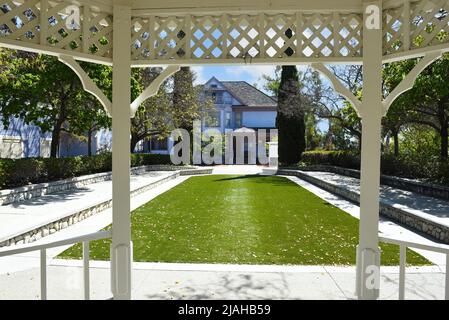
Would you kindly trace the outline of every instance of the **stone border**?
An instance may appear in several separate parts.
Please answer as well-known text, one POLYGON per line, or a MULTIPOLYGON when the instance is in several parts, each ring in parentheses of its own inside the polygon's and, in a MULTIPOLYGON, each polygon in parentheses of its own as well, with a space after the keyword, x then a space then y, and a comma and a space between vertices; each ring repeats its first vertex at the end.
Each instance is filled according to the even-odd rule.
MULTIPOLYGON (((449 226, 437 222, 414 213, 397 208, 389 204, 380 201, 380 214, 402 225, 427 235, 439 242, 449 244, 449 226)), ((360 204, 360 195, 357 193, 338 186, 314 177, 298 170, 293 170, 279 169, 276 175, 295 176, 329 192, 339 196, 356 204, 360 204)))
MULTIPOLYGON (((55 221, 38 227, 34 227, 33 229, 15 236, 7 240, 0 242, 0 247, 10 246, 34 242, 55 232, 68 227, 89 217, 112 207, 112 198, 92 205, 74 213, 73 212, 55 221)), ((136 189, 131 192, 130 196, 133 197, 147 191, 157 187, 169 181, 178 178, 179 176, 211 174, 213 169, 185 169, 183 170, 177 170, 172 174, 149 184, 136 189)))
MULTIPOLYGON (((0 205, 6 205, 38 197, 56 192, 79 188, 91 184, 111 180, 112 178, 112 172, 105 172, 60 180, 52 182, 36 184, 10 189, 0 190, 0 205)), ((147 166, 134 167, 130 169, 132 175, 150 171, 163 171, 192 170, 192 167, 185 167, 185 168, 169 165, 151 165, 147 166)))
MULTIPOLYGON (((441 185, 425 182, 409 179, 392 176, 385 175, 381 175, 381 184, 400 189, 408 191, 415 192, 420 194, 437 198, 449 201, 449 188, 441 185)), ((326 165, 311 165, 300 169, 303 171, 320 171, 333 173, 360 179, 360 171, 358 170, 334 166, 326 165)))

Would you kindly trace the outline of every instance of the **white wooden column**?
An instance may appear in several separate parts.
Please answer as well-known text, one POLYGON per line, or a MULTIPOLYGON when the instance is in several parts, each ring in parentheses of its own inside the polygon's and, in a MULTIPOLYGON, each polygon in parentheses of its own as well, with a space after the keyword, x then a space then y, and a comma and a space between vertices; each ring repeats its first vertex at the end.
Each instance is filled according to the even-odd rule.
POLYGON ((114 46, 113 51, 113 91, 112 114, 112 199, 113 224, 111 252, 111 288, 114 299, 131 299, 131 274, 132 252, 130 221, 130 98, 131 50, 131 11, 128 1, 114 0, 113 39, 114 46))
POLYGON ((382 1, 364 1, 364 7, 363 54, 363 79, 364 83, 363 100, 361 111, 362 121, 361 179, 359 237, 359 244, 357 248, 357 274, 356 293, 359 299, 377 299, 379 294, 380 258, 380 252, 378 244, 379 198, 380 176, 380 164, 381 148, 380 144, 381 132, 381 120, 383 112, 382 99, 382 78, 381 74, 382 66, 382 1))

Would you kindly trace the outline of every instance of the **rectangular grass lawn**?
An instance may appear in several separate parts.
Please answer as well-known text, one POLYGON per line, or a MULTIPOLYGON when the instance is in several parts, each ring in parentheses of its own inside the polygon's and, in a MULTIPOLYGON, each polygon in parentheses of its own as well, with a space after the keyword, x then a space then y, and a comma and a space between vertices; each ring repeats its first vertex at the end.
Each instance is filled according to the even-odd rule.
MULTIPOLYGON (((269 176, 244 176, 210 175, 191 178, 134 211, 132 215, 132 238, 134 249, 134 261, 147 262, 262 264, 320 265, 355 265, 356 246, 358 242, 358 220, 283 177, 269 176)), ((98 260, 109 260, 110 240, 91 242, 91 258, 98 260)), ((383 265, 397 265, 399 260, 398 246, 381 245, 382 253, 381 259, 383 265)), ((61 257, 81 259, 82 254, 81 245, 76 245, 62 253, 61 257)), ((408 263, 416 265, 430 264, 426 259, 410 250, 407 254, 408 263)))

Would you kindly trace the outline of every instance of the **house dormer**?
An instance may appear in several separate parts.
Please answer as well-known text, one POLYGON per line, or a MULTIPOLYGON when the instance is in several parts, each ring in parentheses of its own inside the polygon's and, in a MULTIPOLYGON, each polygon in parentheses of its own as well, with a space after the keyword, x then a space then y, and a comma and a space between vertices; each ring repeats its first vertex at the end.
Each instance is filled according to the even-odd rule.
POLYGON ((224 106, 229 105, 227 106, 235 105, 240 103, 229 91, 224 84, 214 77, 212 77, 204 86, 204 92, 206 97, 210 99, 218 106, 224 106))

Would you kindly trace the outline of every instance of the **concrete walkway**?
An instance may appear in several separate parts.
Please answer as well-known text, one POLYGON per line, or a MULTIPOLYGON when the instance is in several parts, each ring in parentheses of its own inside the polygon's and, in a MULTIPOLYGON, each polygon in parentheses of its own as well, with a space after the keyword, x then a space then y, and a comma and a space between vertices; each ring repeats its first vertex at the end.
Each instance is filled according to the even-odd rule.
MULTIPOLYGON (((9 239, 50 223, 79 212, 87 208, 111 199, 112 195, 112 180, 90 184, 83 187, 44 195, 43 196, 11 204, 0 206, 0 242, 9 239)), ((143 174, 131 176, 131 191, 135 190, 168 177, 175 174, 172 172, 148 172, 143 174)))
MULTIPOLYGON (((331 300, 354 299, 355 275, 355 267, 309 266, 252 266, 230 265, 190 264, 133 263, 133 299, 275 299, 308 299, 331 300)), ((82 272, 81 261, 53 260, 48 269, 48 299, 83 299, 82 272)), ((407 268, 406 287, 406 299, 435 300, 444 298, 444 274, 434 267, 407 268)), ((29 269, 9 275, 0 275, 0 299, 39 299, 39 269, 29 269)), ((91 299, 111 299, 109 262, 93 261, 91 265, 91 299)), ((398 299, 398 282, 397 267, 387 267, 381 269, 381 299, 398 299)))
MULTIPOLYGON (((447 201, 427 196, 417 193, 403 190, 384 185, 381 185, 380 192, 380 201, 395 207, 415 214, 437 222, 441 224, 449 226, 449 202, 447 201)), ((305 172, 303 173, 346 189, 353 192, 360 194, 360 180, 355 178, 345 176, 326 172, 305 172)))
MULTIPOLYGON (((48 243, 99 231, 112 223, 112 209, 110 208, 66 228, 56 232, 33 243, 33 245, 48 243)), ((5 257, 0 258, 0 275, 25 270, 39 266, 39 251, 34 251, 28 253, 5 257)), ((169 190, 189 178, 188 176, 182 176, 169 181, 153 189, 146 191, 131 198, 131 211, 139 207, 150 201, 159 195, 169 190)), ((58 255, 71 246, 64 246, 62 247, 52 248, 47 250, 47 257, 49 260, 58 255)), ((166 173, 157 176, 164 177, 166 173)), ((155 177, 154 173, 148 175, 155 177)), ((143 180, 138 179, 142 182, 143 180)))

